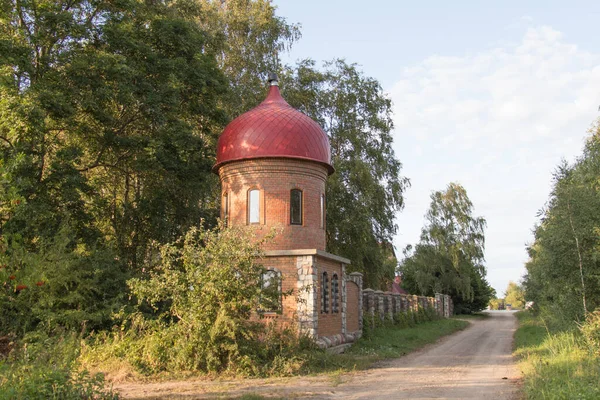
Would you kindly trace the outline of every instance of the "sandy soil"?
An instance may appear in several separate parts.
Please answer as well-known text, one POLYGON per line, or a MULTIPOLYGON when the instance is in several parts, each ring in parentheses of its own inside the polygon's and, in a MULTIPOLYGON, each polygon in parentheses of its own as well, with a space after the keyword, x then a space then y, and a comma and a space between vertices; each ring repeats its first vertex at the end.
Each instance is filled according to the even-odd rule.
POLYGON ((181 399, 228 398, 254 393, 269 397, 327 399, 467 399, 511 400, 518 398, 518 384, 519 374, 511 354, 513 333, 516 328, 516 320, 511 312, 490 312, 491 318, 483 320, 474 320, 470 327, 407 356, 377 364, 370 370, 334 376, 305 377, 282 379, 222 381, 193 380, 147 384, 121 383, 113 387, 125 399, 181 399))

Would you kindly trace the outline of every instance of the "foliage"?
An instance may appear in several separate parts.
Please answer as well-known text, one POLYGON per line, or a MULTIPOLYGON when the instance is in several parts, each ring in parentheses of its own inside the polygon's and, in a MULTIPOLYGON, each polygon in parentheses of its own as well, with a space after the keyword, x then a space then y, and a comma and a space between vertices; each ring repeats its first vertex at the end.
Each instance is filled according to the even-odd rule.
POLYGON ((264 85, 268 73, 280 70, 279 54, 289 49, 301 37, 299 24, 289 24, 283 17, 275 15, 276 7, 268 0, 198 0, 206 17, 200 20, 200 25, 221 41, 217 46, 217 59, 221 70, 228 78, 230 90, 225 95, 222 105, 231 119, 252 108, 264 99, 264 85))
POLYGON ((287 362, 298 349, 309 346, 309 342, 292 334, 294 328, 278 330, 258 321, 258 310, 279 301, 280 293, 262 290, 261 278, 266 271, 258 262, 263 242, 255 239, 248 230, 238 227, 223 229, 222 225, 218 229, 192 228, 183 239, 175 243, 160 246, 155 262, 141 278, 129 280, 131 291, 142 306, 149 306, 156 312, 150 317, 137 312, 130 316, 121 328, 109 336, 101 335, 95 349, 88 349, 89 359, 101 361, 102 353, 119 358, 124 358, 140 372, 153 374, 163 371, 175 372, 184 371, 218 372, 225 371, 240 374, 260 375, 275 369, 274 365, 287 362))
POLYGON ((505 304, 504 299, 500 298, 495 298, 490 299, 489 304, 491 310, 503 310, 505 306, 505 304))
POLYGON ((327 233, 328 251, 352 259, 352 269, 363 273, 366 287, 387 288, 393 279, 396 266, 395 262, 390 262, 389 244, 397 229, 393 216, 403 208, 403 193, 409 181, 400 175, 401 166, 392 149, 392 115, 391 101, 384 93, 378 81, 363 75, 356 65, 337 60, 325 63, 323 71, 317 69, 313 60, 303 60, 295 67, 286 67, 282 79, 282 91, 289 103, 316 120, 329 136, 333 165, 336 171, 328 180, 327 191, 327 233))
POLYGON ((12 178, 1 191, 25 199, 9 218, 4 217, 2 233, 19 233, 31 248, 38 237, 51 237, 58 231, 61 220, 70 219, 78 239, 92 245, 105 237, 118 249, 119 257, 133 268, 142 262, 146 246, 151 240, 170 241, 203 216, 216 215, 215 206, 208 205, 214 180, 211 174, 215 138, 225 118, 216 103, 226 89, 224 75, 219 71, 211 37, 194 21, 203 15, 194 2, 141 2, 129 0, 119 2, 78 0, 74 1, 28 1, 7 3, 0 9, 2 54, 0 61, 0 126, 2 165, 9 169, 12 178))
POLYGON ((118 309, 124 300, 125 284, 125 273, 114 259, 114 255, 110 252, 87 245, 76 239, 69 223, 65 222, 53 239, 42 239, 37 243, 38 251, 34 252, 28 250, 17 235, 7 235, 0 239, 0 245, 4 250, 0 255, 0 304, 2 311, 0 318, 0 332, 21 337, 27 332, 36 329, 52 332, 58 328, 80 331, 108 327, 112 319, 112 313, 118 309))
POLYGON ((526 264, 527 274, 524 280, 527 301, 534 301, 536 305, 547 318, 561 319, 565 321, 583 320, 586 313, 600 306, 600 267, 598 253, 600 246, 600 216, 597 211, 600 207, 600 187, 598 183, 600 176, 600 127, 596 126, 587 141, 582 155, 571 165, 563 161, 554 174, 553 187, 546 207, 540 211, 540 223, 536 226, 534 242, 528 247, 529 259, 526 264))
POLYGON ((117 399, 117 395, 110 390, 105 388, 104 379, 101 374, 91 375, 86 370, 78 371, 75 361, 78 353, 79 340, 75 335, 69 334, 60 339, 48 337, 44 334, 31 333, 22 340, 19 349, 13 351, 8 358, 0 361, 0 399, 63 399, 67 400, 92 399, 102 400, 117 399))
POLYGON ((472 217, 473 206, 468 197, 465 189, 460 184, 452 183, 445 190, 432 193, 430 207, 426 215, 426 224, 422 230, 420 242, 414 248, 407 246, 404 259, 400 268, 403 275, 403 283, 409 292, 427 296, 434 296, 436 292, 452 295, 455 313, 468 313, 481 310, 486 307, 494 292, 485 278, 486 272, 484 265, 484 230, 486 222, 482 217, 472 217))
POLYGON ((368 338, 377 328, 396 326, 400 328, 410 328, 422 323, 440 319, 435 308, 431 307, 424 308, 420 306, 416 312, 411 310, 398 312, 391 317, 388 314, 384 315, 383 319, 375 315, 364 315, 363 320, 363 337, 368 338))
POLYGON ((524 377, 523 391, 526 399, 597 399, 600 395, 598 384, 600 377, 600 359, 588 350, 585 342, 577 330, 557 331, 544 324, 542 319, 528 312, 521 312, 516 314, 519 320, 519 327, 515 334, 515 355, 521 359, 519 365, 524 377))
POLYGON ((504 300, 506 304, 511 304, 513 309, 523 309, 525 303, 524 298, 524 292, 522 287, 518 284, 512 281, 509 281, 507 288, 505 292, 505 298, 504 300))
POLYGON ((588 314, 584 323, 579 326, 579 328, 591 352, 596 355, 600 357, 600 309, 588 314))

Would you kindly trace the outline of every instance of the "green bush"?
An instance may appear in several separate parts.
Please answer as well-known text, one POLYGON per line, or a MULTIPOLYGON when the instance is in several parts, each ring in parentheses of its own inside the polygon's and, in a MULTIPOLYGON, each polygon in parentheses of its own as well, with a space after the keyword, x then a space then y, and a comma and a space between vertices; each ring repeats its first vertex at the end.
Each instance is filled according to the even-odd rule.
POLYGON ((42 329, 50 333, 57 328, 78 331, 105 328, 110 326, 111 316, 125 302, 126 282, 126 275, 110 250, 99 247, 91 247, 81 242, 76 238, 68 223, 64 223, 59 233, 51 240, 39 240, 36 249, 29 249, 17 235, 5 235, 0 237, 0 316, 0 332, 10 333, 22 338, 27 332, 42 329))
POLYGON ((172 373, 187 371, 210 373, 228 372, 237 375, 262 375, 281 367, 284 374, 302 367, 302 361, 297 355, 309 346, 309 341, 297 335, 295 327, 284 329, 271 327, 260 321, 257 311, 267 304, 280 301, 280 294, 263 290, 261 278, 265 270, 259 262, 263 242, 256 240, 249 231, 240 227, 225 228, 221 226, 213 230, 193 229, 180 241, 158 247, 153 263, 143 277, 130 280, 129 285, 141 308, 152 309, 153 313, 137 312, 127 315, 122 326, 111 333, 96 335, 84 348, 83 361, 90 366, 112 363, 116 359, 125 360, 138 372, 145 374, 172 373))
POLYGON ((580 330, 587 344, 592 352, 599 356, 600 356, 600 309, 593 312, 588 314, 584 323, 580 326, 580 330))
POLYGON ((54 399, 75 400, 88 399, 101 400, 119 398, 110 389, 106 389, 102 374, 91 375, 85 370, 79 372, 76 360, 79 353, 79 339, 73 334, 60 338, 47 336, 45 333, 33 332, 28 334, 6 358, 0 361, 0 399, 54 399))

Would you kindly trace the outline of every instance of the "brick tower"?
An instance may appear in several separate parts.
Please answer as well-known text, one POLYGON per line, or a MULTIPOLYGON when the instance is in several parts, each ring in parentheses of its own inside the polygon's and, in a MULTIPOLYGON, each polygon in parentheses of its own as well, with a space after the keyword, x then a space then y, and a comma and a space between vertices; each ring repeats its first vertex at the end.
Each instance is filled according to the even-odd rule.
POLYGON ((325 347, 353 340, 361 332, 361 319, 360 304, 362 277, 359 273, 346 277, 345 268, 351 261, 326 252, 326 195, 325 188, 327 176, 334 172, 331 162, 328 136, 315 121, 290 106, 281 96, 276 75, 270 75, 268 96, 260 105, 236 118, 226 127, 219 139, 217 147, 217 161, 213 171, 219 175, 222 189, 221 216, 230 226, 249 225, 259 237, 266 235, 274 228, 277 236, 265 245, 266 257, 262 262, 272 276, 280 276, 282 292, 294 289, 294 295, 285 297, 279 309, 262 312, 263 317, 284 323, 297 322, 300 330, 313 336, 325 347), (348 310, 349 302, 353 303, 352 310, 348 310))

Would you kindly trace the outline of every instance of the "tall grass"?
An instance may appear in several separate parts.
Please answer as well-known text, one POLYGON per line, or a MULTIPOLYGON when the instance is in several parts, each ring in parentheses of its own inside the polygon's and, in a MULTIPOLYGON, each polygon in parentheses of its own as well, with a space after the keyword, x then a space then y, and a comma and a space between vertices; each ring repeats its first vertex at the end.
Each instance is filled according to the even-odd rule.
POLYGON ((81 369, 76 361, 79 351, 79 338, 74 334, 67 334, 62 337, 58 336, 50 337, 44 333, 36 332, 29 332, 8 355, 0 358, 0 400, 18 399, 39 400, 55 399, 66 400, 80 400, 84 399, 105 400, 111 400, 119 398, 111 389, 105 387, 104 377, 100 374, 93 375, 81 369))
POLYGON ((600 399, 600 359, 591 350, 587 342, 575 325, 571 329, 559 331, 547 326, 542 319, 527 312, 521 312, 516 315, 519 320, 519 327, 515 334, 515 354, 520 360, 520 366, 524 379, 523 391, 526 399, 600 399))

